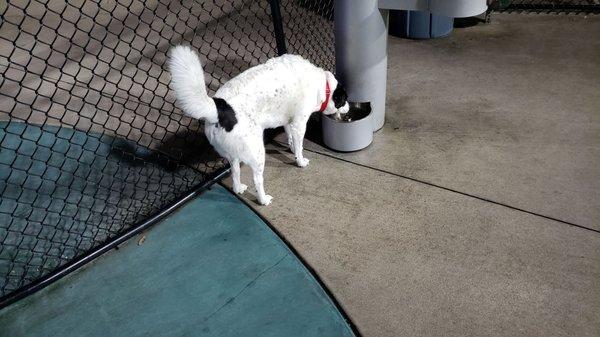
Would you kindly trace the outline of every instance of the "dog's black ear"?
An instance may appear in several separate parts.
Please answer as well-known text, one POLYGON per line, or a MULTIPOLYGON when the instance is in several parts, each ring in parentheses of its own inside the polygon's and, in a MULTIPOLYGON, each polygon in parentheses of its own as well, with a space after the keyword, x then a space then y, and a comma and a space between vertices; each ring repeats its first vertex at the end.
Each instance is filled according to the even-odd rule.
POLYGON ((345 90, 342 85, 338 83, 333 93, 332 97, 335 107, 339 109, 340 108, 346 104, 347 100, 347 94, 345 90))

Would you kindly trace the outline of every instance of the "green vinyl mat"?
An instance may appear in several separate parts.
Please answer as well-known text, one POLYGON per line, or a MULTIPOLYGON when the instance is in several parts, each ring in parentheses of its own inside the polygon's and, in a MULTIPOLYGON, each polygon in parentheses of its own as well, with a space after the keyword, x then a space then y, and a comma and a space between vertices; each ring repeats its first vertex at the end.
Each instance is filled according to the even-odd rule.
POLYGON ((279 336, 283 337, 304 336, 355 336, 340 312, 312 275, 272 230, 249 208, 223 187, 216 186, 187 204, 146 232, 46 288, 0 311, 0 336, 200 336, 279 336))

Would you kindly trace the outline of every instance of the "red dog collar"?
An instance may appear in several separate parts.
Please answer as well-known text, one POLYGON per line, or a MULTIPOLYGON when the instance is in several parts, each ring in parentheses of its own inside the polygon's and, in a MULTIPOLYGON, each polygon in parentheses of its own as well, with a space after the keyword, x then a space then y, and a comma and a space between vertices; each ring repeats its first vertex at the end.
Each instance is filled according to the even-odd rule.
POLYGON ((326 85, 325 89, 326 97, 324 102, 322 103, 319 111, 322 112, 325 110, 329 102, 330 98, 331 91, 330 88, 328 81, 326 79, 326 85))

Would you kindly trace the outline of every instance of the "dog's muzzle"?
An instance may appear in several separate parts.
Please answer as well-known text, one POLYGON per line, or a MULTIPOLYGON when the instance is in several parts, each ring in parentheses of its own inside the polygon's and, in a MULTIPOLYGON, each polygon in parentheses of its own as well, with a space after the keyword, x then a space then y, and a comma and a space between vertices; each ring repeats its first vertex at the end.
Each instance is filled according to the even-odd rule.
POLYGON ((338 110, 341 114, 345 114, 349 112, 350 107, 348 102, 347 102, 343 105, 345 106, 340 107, 338 110))

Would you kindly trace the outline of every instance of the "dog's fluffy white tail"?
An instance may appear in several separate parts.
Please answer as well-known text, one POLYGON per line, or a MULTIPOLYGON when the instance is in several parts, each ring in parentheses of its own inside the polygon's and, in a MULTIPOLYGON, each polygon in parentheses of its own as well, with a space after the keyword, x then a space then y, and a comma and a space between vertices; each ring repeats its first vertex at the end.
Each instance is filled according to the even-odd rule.
POLYGON ((171 76, 171 86, 175 93, 176 98, 185 114, 193 118, 199 119, 203 119, 210 123, 218 123, 218 117, 217 110, 214 101, 207 95, 204 73, 199 57, 190 47, 181 45, 172 48, 169 61, 169 68, 171 76))

